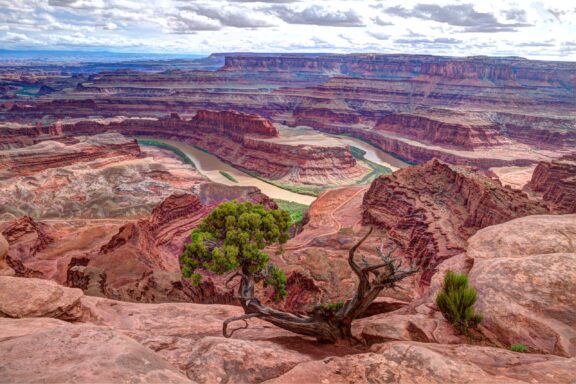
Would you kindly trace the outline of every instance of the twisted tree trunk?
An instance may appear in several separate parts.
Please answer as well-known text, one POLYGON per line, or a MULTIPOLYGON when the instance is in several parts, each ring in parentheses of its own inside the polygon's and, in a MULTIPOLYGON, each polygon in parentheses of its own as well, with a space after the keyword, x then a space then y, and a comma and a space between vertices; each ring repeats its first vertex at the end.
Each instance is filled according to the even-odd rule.
POLYGON ((246 269, 242 271, 238 292, 245 315, 231 318, 225 321, 223 325, 223 333, 225 337, 230 337, 238 328, 228 333, 228 325, 233 322, 244 320, 245 324, 244 329, 248 326, 247 319, 256 317, 282 328, 297 334, 314 337, 320 342, 333 343, 344 340, 349 341, 353 339, 351 327, 353 320, 361 316, 384 288, 391 287, 397 282, 417 272, 418 268, 411 268, 404 271, 398 270, 402 263, 392 259, 390 253, 384 255, 380 247, 379 252, 383 262, 376 265, 367 265, 363 268, 358 265, 354 258, 356 251, 372 232, 372 227, 366 235, 351 248, 349 252, 348 262, 359 281, 355 296, 346 302, 343 307, 336 311, 329 310, 318 306, 310 316, 301 316, 286 312, 277 310, 261 304, 259 300, 254 297, 254 276, 246 269))

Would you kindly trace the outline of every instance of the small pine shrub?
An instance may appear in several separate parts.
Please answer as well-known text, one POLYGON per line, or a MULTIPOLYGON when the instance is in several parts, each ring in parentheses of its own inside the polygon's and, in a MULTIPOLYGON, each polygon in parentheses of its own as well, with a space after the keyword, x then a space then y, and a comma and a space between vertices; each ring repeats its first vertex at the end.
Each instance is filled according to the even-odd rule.
POLYGON ((475 313, 473 306, 477 298, 477 293, 475 288, 468 286, 468 277, 463 274, 457 274, 449 270, 445 276, 442 288, 436 298, 436 304, 447 320, 463 333, 468 334, 469 327, 477 327, 483 317, 479 314, 475 313))
POLYGON ((523 353, 528 351, 528 347, 525 345, 521 343, 519 343, 511 345, 510 350, 514 352, 519 352, 523 353))

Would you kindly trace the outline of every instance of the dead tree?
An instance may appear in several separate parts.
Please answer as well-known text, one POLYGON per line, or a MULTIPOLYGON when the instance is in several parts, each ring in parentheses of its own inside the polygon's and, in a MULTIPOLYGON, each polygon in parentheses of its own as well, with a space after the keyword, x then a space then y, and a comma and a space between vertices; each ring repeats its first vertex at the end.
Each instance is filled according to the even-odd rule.
POLYGON ((229 279, 240 277, 238 288, 238 296, 245 313, 244 315, 231 318, 226 320, 223 325, 223 333, 225 337, 230 337, 236 330, 248 327, 247 319, 258 318, 295 333, 313 337, 322 342, 331 343, 353 340, 352 329, 352 322, 364 313, 384 288, 392 288, 399 281, 418 272, 418 268, 412 266, 408 269, 402 270, 402 261, 392 258, 391 252, 384 253, 382 245, 378 250, 381 263, 369 265, 364 258, 361 266, 355 258, 355 253, 372 232, 372 227, 349 251, 348 264, 358 279, 358 283, 355 295, 339 308, 333 309, 320 306, 316 307, 309 316, 301 316, 287 312, 277 310, 262 304, 254 295, 254 286, 259 277, 244 268, 229 279), (237 328, 229 332, 228 328, 230 324, 237 321, 244 321, 244 327, 237 328))

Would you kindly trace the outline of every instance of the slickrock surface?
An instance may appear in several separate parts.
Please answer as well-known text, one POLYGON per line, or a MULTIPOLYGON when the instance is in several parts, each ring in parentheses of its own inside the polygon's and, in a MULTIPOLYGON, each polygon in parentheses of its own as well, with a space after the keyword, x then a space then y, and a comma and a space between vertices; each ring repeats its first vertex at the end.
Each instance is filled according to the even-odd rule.
POLYGON ((527 383, 571 382, 574 378, 573 369, 576 359, 564 359, 552 356, 520 354, 495 348, 468 346, 453 346, 416 343, 395 342, 383 344, 374 350, 376 352, 342 357, 332 357, 322 360, 300 364, 284 375, 266 382, 270 384, 306 383, 311 382, 345 384, 352 382, 363 383, 450 383, 500 383, 504 384, 527 383))
MULTIPOLYGON (((0 318, 0 349, 3 359, 0 369, 2 378, 14 383, 35 382, 89 383, 131 380, 137 382, 260 383, 327 382, 342 383, 383 381, 397 383, 449 382, 556 383, 570 383, 574 378, 574 359, 550 355, 514 353, 500 348, 465 345, 436 344, 439 340, 390 342, 379 340, 367 350, 321 344, 295 335, 253 318, 248 329, 237 331, 232 339, 221 338, 222 320, 241 313, 241 308, 223 305, 208 305, 177 303, 155 304, 129 303, 94 297, 81 296, 79 315, 73 324, 47 317, 15 319, 0 318)), ((36 279, 0 277, 9 283, 0 285, 0 292, 21 288, 22 280, 32 282, 27 292, 33 296, 39 295, 51 282, 36 279)), ((47 313, 48 302, 35 301, 35 312, 47 313)), ((402 316, 390 314, 390 321, 403 321, 402 316)), ((370 325, 371 318, 364 318, 362 322, 370 325)), ((69 288, 60 287, 64 291, 75 291, 69 288)), ((376 316, 374 322, 383 324, 376 316)))
POLYGON ((542 193, 542 198, 553 206, 557 211, 565 213, 576 213, 576 153, 564 156, 560 159, 549 162, 541 162, 535 169, 527 189, 537 192, 542 193))
POLYGON ((245 340, 229 339, 221 337, 205 337, 196 343, 190 352, 190 359, 186 367, 187 376, 200 383, 214 383, 223 378, 220 382, 225 383, 241 382, 246 383, 258 383, 281 375, 300 363, 311 360, 306 354, 285 348, 279 343, 272 341, 253 342, 245 340))
POLYGON ((523 343, 536 352, 555 354, 563 356, 576 356, 576 288, 576 215, 562 215, 558 216, 533 216, 517 219, 481 230, 469 240, 468 257, 473 259, 473 266, 469 273, 471 284, 478 289, 478 300, 477 307, 484 317, 482 325, 492 332, 499 341, 509 345, 516 343, 523 343))
MULTIPOLYGON (((29 334, 16 336, 0 341, 0 351, 3 357, 0 372, 3 381, 13 383, 110 383, 114 382, 147 383, 191 383, 188 379, 175 368, 152 351, 130 338, 109 328, 87 325, 73 325, 68 323, 45 330, 47 319, 41 318, 32 322, 21 320, 28 327, 33 328, 29 334)), ((0 319, 0 335, 4 334, 4 319, 0 319)))
MULTIPOLYGON (((466 240, 479 229, 518 217, 549 212, 543 203, 531 199, 523 192, 503 187, 499 182, 483 176, 469 169, 451 166, 435 159, 424 164, 400 170, 389 176, 382 176, 375 180, 366 194, 363 203, 363 222, 380 226, 387 230, 387 235, 395 244, 399 245, 405 254, 424 268, 437 266, 441 261, 462 252, 466 249, 466 240)), ((428 282, 432 271, 423 274, 423 283, 428 282)))

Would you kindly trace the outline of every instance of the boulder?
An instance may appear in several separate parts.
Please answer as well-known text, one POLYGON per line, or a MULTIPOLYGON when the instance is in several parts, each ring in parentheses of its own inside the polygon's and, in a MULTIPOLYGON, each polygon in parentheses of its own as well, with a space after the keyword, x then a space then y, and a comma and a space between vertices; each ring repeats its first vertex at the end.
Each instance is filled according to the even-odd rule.
POLYGON ((22 278, 6 276, 0 276, 0 317, 10 317, 14 318, 31 317, 48 317, 61 318, 69 320, 76 319, 79 315, 79 302, 84 293, 80 289, 63 287, 52 281, 32 278, 22 278))
POLYGON ((508 345, 519 343, 527 344, 531 351, 576 357, 576 258, 576 215, 563 215, 561 216, 529 216, 481 230, 470 239, 466 256, 473 259, 473 266, 469 272, 470 282, 478 291, 477 309, 484 317, 482 325, 498 342, 508 345))
POLYGON ((416 341, 430 343, 444 343, 448 344, 462 342, 461 337, 455 335, 453 328, 443 317, 439 312, 434 312, 429 314, 416 313, 412 314, 384 314, 371 317, 361 320, 355 325, 364 340, 370 344, 382 343, 389 341, 416 341))
POLYGON ((149 349, 141 345, 134 340, 110 328, 87 325, 76 325, 63 322, 55 327, 53 321, 47 321, 52 328, 46 329, 47 319, 0 319, 0 328, 4 334, 6 321, 12 330, 15 320, 18 324, 25 323, 24 332, 19 335, 13 331, 13 337, 6 339, 0 338, 0 353, 2 360, 0 375, 2 382, 19 383, 117 383, 123 382, 136 383, 191 383, 183 374, 149 349))
POLYGON ((522 257, 526 255, 557 253, 576 253, 576 213, 567 215, 536 215, 520 218, 501 224, 488 227, 479 231, 468 240, 467 256, 477 259, 504 257, 522 257))
POLYGON ((495 334, 499 342, 509 345, 516 343, 526 344, 532 351, 555 354, 563 356, 576 356, 576 253, 556 253, 515 257, 476 260, 470 275, 470 282, 478 291, 478 299, 475 307, 483 316, 482 326, 495 334))

